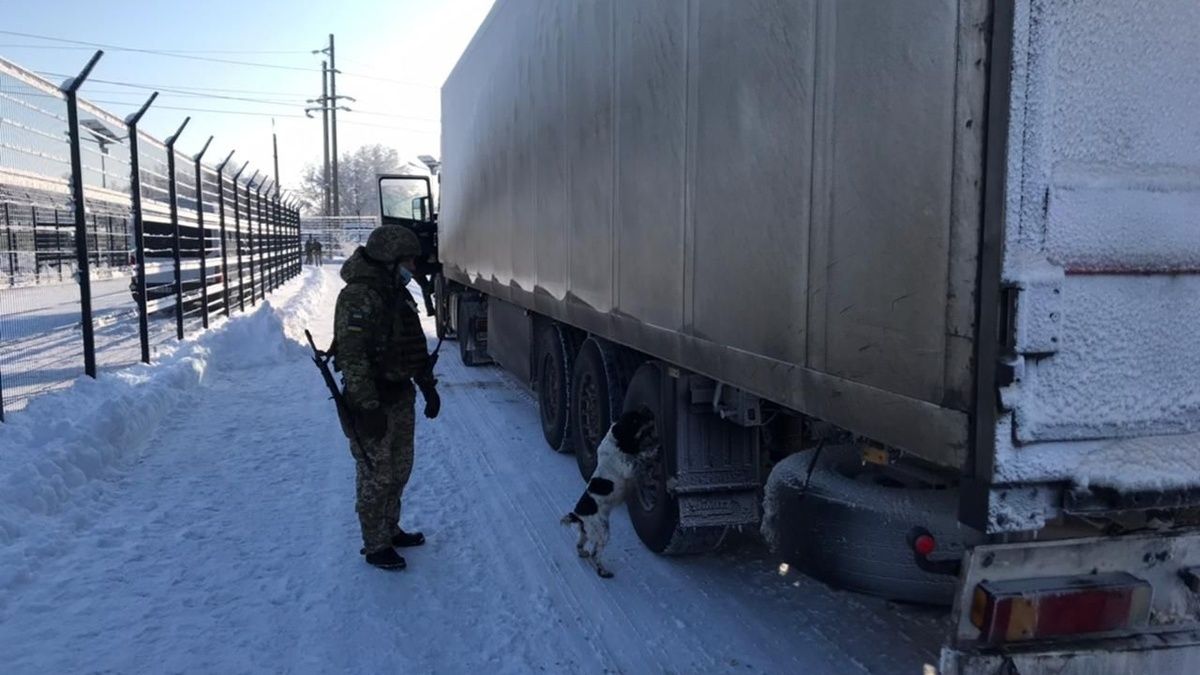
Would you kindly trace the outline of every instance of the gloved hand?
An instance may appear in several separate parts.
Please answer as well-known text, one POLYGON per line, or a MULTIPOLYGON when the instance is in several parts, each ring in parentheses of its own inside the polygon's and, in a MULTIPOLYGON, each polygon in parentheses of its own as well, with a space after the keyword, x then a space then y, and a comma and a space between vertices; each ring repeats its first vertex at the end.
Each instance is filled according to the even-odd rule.
POLYGON ((440 411, 441 403, 440 397, 436 389, 435 381, 420 383, 420 389, 425 402, 424 414, 427 419, 435 419, 438 415, 440 411))
POLYGON ((360 435, 365 439, 377 440, 381 438, 386 434, 388 423, 387 415, 381 408, 378 401, 367 401, 360 406, 360 410, 355 415, 356 426, 360 435))

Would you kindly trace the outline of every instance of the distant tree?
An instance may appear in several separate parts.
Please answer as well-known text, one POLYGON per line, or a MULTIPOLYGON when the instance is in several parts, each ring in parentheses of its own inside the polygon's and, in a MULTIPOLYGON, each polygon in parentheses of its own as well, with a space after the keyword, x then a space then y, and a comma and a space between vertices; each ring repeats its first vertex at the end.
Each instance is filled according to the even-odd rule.
MULTIPOLYGON (((339 160, 338 172, 340 177, 340 215, 375 215, 379 213, 376 175, 388 173, 414 173, 426 175, 430 172, 426 166, 416 161, 402 161, 397 150, 378 144, 372 144, 344 153, 339 160)), ((300 192, 303 209, 309 213, 319 214, 323 212, 324 188, 323 166, 319 163, 306 165, 302 173, 300 192)))

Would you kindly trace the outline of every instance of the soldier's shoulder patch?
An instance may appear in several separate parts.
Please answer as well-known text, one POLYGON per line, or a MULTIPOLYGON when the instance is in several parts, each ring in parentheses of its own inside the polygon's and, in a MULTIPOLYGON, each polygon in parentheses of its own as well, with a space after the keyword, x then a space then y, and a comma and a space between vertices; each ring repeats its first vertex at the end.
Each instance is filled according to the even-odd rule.
POLYGON ((367 329, 371 322, 371 316, 369 312, 359 309, 352 309, 347 312, 346 329, 355 332, 360 332, 367 329))

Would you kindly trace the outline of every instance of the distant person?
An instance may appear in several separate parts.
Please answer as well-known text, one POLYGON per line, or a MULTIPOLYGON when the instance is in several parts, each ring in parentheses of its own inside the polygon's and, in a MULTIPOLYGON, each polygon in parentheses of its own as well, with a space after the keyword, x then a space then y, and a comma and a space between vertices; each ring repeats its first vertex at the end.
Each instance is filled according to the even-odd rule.
POLYGON ((336 300, 333 353, 343 376, 345 399, 353 420, 350 443, 357 467, 356 511, 359 517, 366 563, 385 569, 403 569, 407 563, 394 547, 418 546, 426 541, 421 531, 407 532, 400 527, 401 498, 414 462, 415 390, 419 387, 425 402, 424 416, 434 420, 441 409, 431 359, 415 302, 406 287, 412 277, 420 247, 414 232, 400 225, 384 225, 372 231, 365 246, 357 248, 339 272, 346 284, 336 300))
POLYGON ((312 265, 314 260, 314 239, 311 234, 305 244, 305 264, 312 265))
POLYGON ((318 266, 323 264, 323 246, 319 240, 313 240, 313 247, 315 262, 318 266))

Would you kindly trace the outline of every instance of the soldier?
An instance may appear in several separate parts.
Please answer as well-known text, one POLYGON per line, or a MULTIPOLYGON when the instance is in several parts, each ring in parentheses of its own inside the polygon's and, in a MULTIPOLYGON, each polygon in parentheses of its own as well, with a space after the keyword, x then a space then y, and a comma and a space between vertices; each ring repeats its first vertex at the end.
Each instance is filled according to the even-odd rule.
POLYGON ((399 527, 401 497, 413 466, 415 382, 425 401, 424 416, 435 419, 441 407, 426 342, 415 302, 407 290, 420 248, 416 235, 402 225, 384 225, 372 231, 365 246, 358 248, 340 269, 346 284, 338 296, 335 312, 336 364, 343 374, 345 400, 352 417, 351 450, 357 465, 357 509, 363 537, 362 553, 369 564, 386 569, 403 569, 407 562, 393 548, 423 545, 423 533, 405 531, 399 527))

